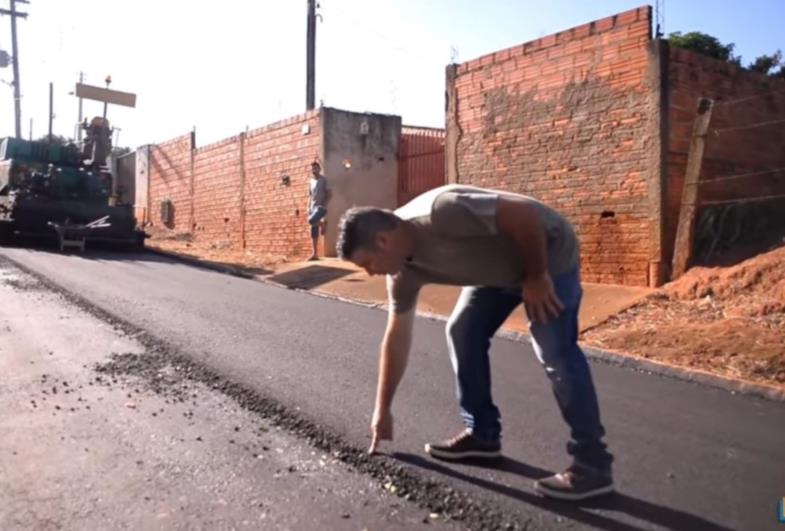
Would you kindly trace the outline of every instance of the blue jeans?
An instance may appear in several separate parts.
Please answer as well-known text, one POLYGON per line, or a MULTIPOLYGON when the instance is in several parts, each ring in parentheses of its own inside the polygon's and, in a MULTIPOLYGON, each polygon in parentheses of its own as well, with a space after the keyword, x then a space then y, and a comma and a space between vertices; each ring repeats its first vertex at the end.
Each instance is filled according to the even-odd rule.
MULTIPOLYGON (((546 324, 530 323, 533 348, 551 383, 561 414, 571 430, 571 439, 567 445, 567 452, 573 456, 574 463, 609 472, 613 458, 602 441, 605 431, 601 423, 597 397, 588 363, 584 354, 577 343, 578 331, 578 313, 582 296, 579 274, 577 270, 553 277, 555 291, 565 308, 557 318, 551 318, 546 324)), ((479 438, 493 441, 501 438, 500 414, 491 397, 491 376, 488 356, 491 338, 511 313, 522 302, 521 289, 486 287, 465 287, 447 324, 447 341, 456 378, 457 394, 464 423, 479 438)))
POLYGON ((310 226, 310 234, 312 239, 316 239, 319 235, 319 231, 320 223, 327 213, 325 207, 321 206, 316 206, 311 209, 308 218, 308 222, 310 226))

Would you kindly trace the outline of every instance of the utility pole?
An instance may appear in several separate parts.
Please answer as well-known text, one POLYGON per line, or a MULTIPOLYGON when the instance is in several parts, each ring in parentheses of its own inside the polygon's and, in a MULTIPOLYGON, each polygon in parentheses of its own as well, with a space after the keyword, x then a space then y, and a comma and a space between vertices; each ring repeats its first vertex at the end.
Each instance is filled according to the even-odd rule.
POLYGON ((306 98, 306 110, 312 110, 315 106, 315 50, 316 16, 316 0, 308 0, 307 30, 307 75, 306 98))
POLYGON ((15 119, 15 137, 21 139, 21 106, 20 83, 16 22, 16 17, 27 18, 27 13, 20 13, 16 11, 16 3, 29 4, 29 0, 10 0, 10 10, 0 9, 0 14, 9 15, 11 19, 12 47, 12 62, 14 79, 13 83, 14 89, 15 119))
POLYGON ((54 113, 53 108, 53 84, 51 81, 49 84, 49 108, 48 131, 48 142, 52 143, 53 138, 52 137, 52 129, 54 113))
MULTIPOLYGON (((80 96, 78 99, 78 117, 77 136, 77 140, 79 144, 81 144, 82 138, 82 132, 83 110, 83 100, 80 96)), ((80 71, 79 76, 79 84, 83 83, 84 79, 84 73, 80 71)))
MULTIPOLYGON (((108 103, 107 101, 104 101, 103 114, 103 118, 105 121, 107 113, 108 103)), ((107 89, 108 89, 111 83, 111 76, 108 75, 105 80, 106 85, 107 89)))

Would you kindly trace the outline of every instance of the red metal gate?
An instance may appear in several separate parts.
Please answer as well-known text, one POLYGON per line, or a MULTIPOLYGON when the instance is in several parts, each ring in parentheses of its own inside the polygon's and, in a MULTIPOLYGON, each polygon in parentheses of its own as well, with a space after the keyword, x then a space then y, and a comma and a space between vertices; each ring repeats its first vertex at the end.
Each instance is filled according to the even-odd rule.
POLYGON ((398 165, 398 206, 402 205, 424 192, 445 184, 445 133, 444 129, 402 126, 398 165))

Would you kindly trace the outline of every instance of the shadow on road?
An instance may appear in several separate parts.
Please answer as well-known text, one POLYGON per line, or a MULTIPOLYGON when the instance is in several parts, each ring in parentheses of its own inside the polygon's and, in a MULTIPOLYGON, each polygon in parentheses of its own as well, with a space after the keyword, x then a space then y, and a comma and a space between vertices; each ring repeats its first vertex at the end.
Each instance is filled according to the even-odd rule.
POLYGON ((268 278, 268 280, 284 285, 290 288, 304 289, 309 290, 342 277, 352 274, 353 271, 342 268, 318 265, 313 265, 302 268, 274 275, 268 278))
MULTIPOLYGON (((611 531, 642 531, 644 528, 616 520, 607 516, 589 511, 588 509, 597 509, 622 513, 654 525, 677 531, 692 531, 697 529, 711 531, 730 531, 732 530, 695 515, 635 498, 619 492, 596 500, 578 503, 554 500, 542 497, 534 493, 469 475, 421 456, 407 453, 392 453, 392 457, 404 463, 466 482, 491 492, 503 495, 595 528, 611 531)), ((462 463, 498 470, 514 474, 534 480, 545 477, 554 473, 505 457, 494 463, 482 461, 466 461, 462 463)))

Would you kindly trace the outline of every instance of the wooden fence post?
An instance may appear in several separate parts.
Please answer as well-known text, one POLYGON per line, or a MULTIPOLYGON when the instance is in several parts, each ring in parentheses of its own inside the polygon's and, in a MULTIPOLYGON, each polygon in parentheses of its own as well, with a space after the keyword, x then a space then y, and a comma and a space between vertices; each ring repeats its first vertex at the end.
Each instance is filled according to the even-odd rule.
POLYGON ((686 169, 674 251, 672 274, 671 279, 673 280, 685 273, 691 263, 694 241, 694 229, 697 205, 699 181, 705 146, 705 140, 713 108, 713 100, 702 98, 698 101, 697 115, 694 125, 688 156, 686 169))

